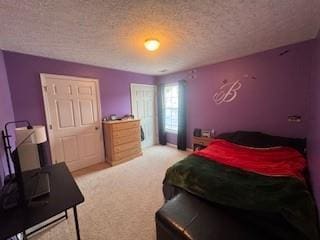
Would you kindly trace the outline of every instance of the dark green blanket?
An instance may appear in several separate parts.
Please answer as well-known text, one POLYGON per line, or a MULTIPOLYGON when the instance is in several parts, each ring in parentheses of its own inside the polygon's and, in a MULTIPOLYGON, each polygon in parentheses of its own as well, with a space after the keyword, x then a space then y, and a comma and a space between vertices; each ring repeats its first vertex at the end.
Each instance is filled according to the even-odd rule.
MULTIPOLYGON (((295 178, 289 177, 271 177, 248 172, 235 168, 226 166, 199 156, 191 155, 171 167, 167 171, 164 183, 176 186, 202 198, 221 205, 252 211, 256 211, 260 214, 264 212, 280 215, 287 221, 298 234, 287 231, 282 232, 280 235, 282 239, 292 239, 292 235, 297 237, 293 239, 298 239, 319 240, 317 221, 317 214, 313 198, 306 185, 301 181, 295 178)), ((276 231, 276 225, 274 230, 276 231)))

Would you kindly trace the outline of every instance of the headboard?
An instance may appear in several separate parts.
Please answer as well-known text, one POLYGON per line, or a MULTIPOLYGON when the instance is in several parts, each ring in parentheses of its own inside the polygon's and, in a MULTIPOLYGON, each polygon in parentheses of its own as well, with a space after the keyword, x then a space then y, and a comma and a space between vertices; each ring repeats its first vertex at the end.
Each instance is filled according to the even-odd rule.
POLYGON ((241 131, 234 132, 228 133, 223 133, 215 137, 219 139, 224 139, 233 143, 246 146, 261 148, 280 146, 290 147, 295 149, 305 156, 306 156, 306 138, 302 139, 303 138, 290 138, 278 136, 269 135, 264 133, 259 132, 241 131))

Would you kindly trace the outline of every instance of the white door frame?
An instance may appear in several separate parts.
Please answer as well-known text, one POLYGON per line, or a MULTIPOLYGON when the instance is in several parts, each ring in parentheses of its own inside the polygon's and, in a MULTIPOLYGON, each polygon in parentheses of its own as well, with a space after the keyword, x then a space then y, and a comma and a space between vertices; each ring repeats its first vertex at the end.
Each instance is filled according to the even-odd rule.
POLYGON ((130 84, 131 104, 131 114, 133 114, 133 95, 134 97, 133 91, 133 87, 135 86, 139 87, 143 86, 150 87, 150 86, 154 87, 155 91, 155 123, 155 127, 154 131, 156 140, 155 139, 155 144, 159 144, 159 138, 158 121, 158 90, 157 85, 151 84, 142 84, 132 83, 130 84))
MULTIPOLYGON (((94 82, 96 86, 97 95, 96 93, 97 100, 97 104, 98 104, 97 108, 99 123, 100 138, 101 148, 101 161, 105 161, 104 146, 103 142, 102 123, 101 103, 100 92, 99 80, 98 79, 88 78, 79 77, 62 75, 52 74, 40 73, 41 86, 44 105, 45 115, 47 128, 49 143, 52 162, 54 158, 55 159, 53 155, 53 151, 51 151, 52 147, 53 139, 53 133, 50 127, 51 124, 50 119, 51 119, 48 100, 45 93, 47 90, 46 82, 46 78, 58 78, 62 80, 74 80, 88 82, 94 82)), ((53 162, 56 163, 58 162, 53 162)))

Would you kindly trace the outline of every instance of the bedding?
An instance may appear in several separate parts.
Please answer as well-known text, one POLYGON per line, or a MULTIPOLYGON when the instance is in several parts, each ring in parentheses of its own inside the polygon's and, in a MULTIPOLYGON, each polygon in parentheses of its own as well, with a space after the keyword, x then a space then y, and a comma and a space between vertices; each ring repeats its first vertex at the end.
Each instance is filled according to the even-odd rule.
POLYGON ((249 154, 242 156, 241 160, 237 161, 237 150, 256 151, 254 152, 260 156, 257 152, 261 150, 247 149, 240 146, 232 146, 224 141, 220 141, 223 150, 227 151, 229 145, 234 154, 230 156, 230 152, 226 154, 225 158, 221 157, 221 152, 212 150, 205 149, 189 156, 168 169, 164 181, 164 191, 166 198, 170 198, 169 194, 171 187, 171 192, 186 191, 213 203, 226 207, 247 211, 247 214, 243 214, 243 219, 247 220, 252 224, 258 225, 275 235, 273 239, 310 239, 314 240, 319 239, 316 210, 313 198, 305 182, 303 181, 302 172, 305 165, 305 161, 299 153, 293 149, 287 148, 270 149, 262 151, 264 154, 279 150, 284 152, 278 152, 274 157, 258 158, 249 154), (279 169, 268 170, 266 164, 278 164, 279 169), (286 159, 282 154, 290 153, 293 158, 286 159), (247 163, 239 166, 242 160, 247 163), (261 162, 261 166, 253 161, 261 162), (263 165, 263 172, 260 171, 263 165))
POLYGON ((306 162, 303 156, 299 152, 294 149, 286 147, 260 148, 251 148, 231 143, 225 140, 217 139, 210 143, 207 148, 194 153, 195 155, 202 156, 214 161, 230 166, 268 176, 289 176, 296 177, 304 181, 303 172, 306 166, 306 162))

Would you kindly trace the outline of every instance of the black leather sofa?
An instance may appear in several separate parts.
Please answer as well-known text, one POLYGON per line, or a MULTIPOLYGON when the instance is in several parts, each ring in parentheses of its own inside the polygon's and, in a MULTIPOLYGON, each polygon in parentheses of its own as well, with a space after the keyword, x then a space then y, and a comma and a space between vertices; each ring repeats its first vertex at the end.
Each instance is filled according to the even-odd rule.
POLYGON ((243 221, 236 216, 242 214, 236 210, 230 210, 221 206, 217 206, 185 192, 182 192, 172 199, 166 202, 156 213, 156 222, 157 240, 180 240, 184 239, 195 240, 258 240, 274 239, 273 237, 267 236, 265 232, 243 221))

